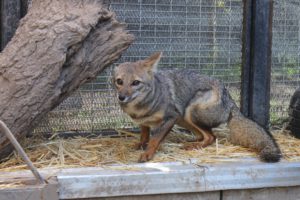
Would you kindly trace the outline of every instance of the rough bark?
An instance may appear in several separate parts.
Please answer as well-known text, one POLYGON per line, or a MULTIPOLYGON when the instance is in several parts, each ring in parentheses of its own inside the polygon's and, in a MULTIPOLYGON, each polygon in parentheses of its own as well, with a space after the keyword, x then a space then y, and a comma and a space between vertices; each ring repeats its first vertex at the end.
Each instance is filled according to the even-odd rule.
MULTIPOLYGON (((107 66, 120 57, 121 53, 128 47, 133 40, 133 36, 128 34, 125 30, 123 25, 116 21, 114 14, 106 9, 99 0, 37 0, 32 2, 32 6, 25 17, 21 20, 18 28, 14 36, 0 55, 0 119, 4 121, 17 138, 19 139, 28 134, 44 115, 60 103, 84 82, 94 77, 107 66)), ((12 149, 4 135, 0 133, 0 158, 8 154, 12 149)))

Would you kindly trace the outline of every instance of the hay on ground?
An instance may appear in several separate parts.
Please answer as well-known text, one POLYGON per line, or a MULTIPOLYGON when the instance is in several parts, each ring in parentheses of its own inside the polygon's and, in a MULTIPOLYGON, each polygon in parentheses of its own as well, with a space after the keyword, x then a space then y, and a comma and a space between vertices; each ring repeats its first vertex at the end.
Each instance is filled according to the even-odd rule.
MULTIPOLYGON (((119 130, 119 137, 100 137, 90 138, 80 137, 64 139, 56 137, 46 140, 40 137, 27 138, 22 145, 32 161, 37 168, 53 167, 58 168, 104 166, 115 164, 125 164, 136 163, 143 150, 136 150, 132 147, 139 139, 139 134, 119 130)), ((234 161, 241 158, 257 157, 257 153, 250 149, 231 144, 225 137, 219 136, 214 144, 203 149, 185 150, 181 148, 184 142, 194 136, 175 128, 167 137, 156 154, 153 162, 171 162, 176 161, 189 162, 191 158, 196 159, 198 163, 211 163, 229 161, 234 161)), ((279 144, 285 159, 289 161, 300 161, 300 140, 293 137, 281 131, 273 131, 273 135, 279 144)), ((13 153, 0 164, 0 171, 13 171, 27 168, 19 156, 13 153)), ((226 135, 226 130, 215 130, 220 133, 216 135, 226 135)))

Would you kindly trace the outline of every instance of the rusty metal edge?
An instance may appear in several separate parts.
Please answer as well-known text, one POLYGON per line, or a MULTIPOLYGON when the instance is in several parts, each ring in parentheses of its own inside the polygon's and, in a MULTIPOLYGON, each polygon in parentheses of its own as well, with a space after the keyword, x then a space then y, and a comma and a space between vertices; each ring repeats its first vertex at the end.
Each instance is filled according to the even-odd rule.
POLYGON ((47 184, 31 185, 27 185, 15 187, 7 188, 1 188, 0 191, 0 200, 22 200, 26 199, 35 200, 59 200, 59 193, 58 195, 59 188, 57 180, 55 177, 51 177, 48 182, 47 184))
POLYGON ((130 170, 124 170, 119 167, 107 169, 99 168, 91 168, 61 171, 57 176, 59 184, 59 193, 60 199, 73 199, 117 196, 140 195, 179 193, 200 192, 239 189, 247 189, 275 187, 300 186, 300 163, 292 162, 282 162, 273 164, 243 161, 234 163, 205 165, 190 164, 174 163, 147 163, 127 166, 130 170))

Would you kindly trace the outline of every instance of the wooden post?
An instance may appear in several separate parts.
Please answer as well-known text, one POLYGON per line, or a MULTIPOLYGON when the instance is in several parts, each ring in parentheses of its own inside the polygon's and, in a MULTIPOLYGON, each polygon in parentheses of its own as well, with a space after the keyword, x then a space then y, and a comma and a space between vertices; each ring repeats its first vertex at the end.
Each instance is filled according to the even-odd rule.
POLYGON ((250 118, 259 124, 264 127, 268 127, 269 123, 270 93, 271 60, 272 30, 273 2, 272 0, 244 0, 243 40, 242 55, 242 75, 241 110, 244 115, 250 118))

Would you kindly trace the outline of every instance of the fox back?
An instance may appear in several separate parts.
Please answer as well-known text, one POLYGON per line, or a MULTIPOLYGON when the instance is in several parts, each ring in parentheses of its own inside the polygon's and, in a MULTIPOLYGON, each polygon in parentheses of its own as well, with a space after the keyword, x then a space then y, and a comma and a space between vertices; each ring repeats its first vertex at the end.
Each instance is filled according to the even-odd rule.
POLYGON ((197 115, 198 123, 210 127, 215 127, 227 120, 231 106, 230 96, 224 86, 217 80, 211 77, 199 75, 196 71, 184 69, 178 70, 173 70, 157 71, 156 67, 161 54, 155 54, 148 59, 131 63, 124 63, 115 68, 113 79, 118 93, 119 102, 122 108, 133 120, 139 124, 146 123, 148 118, 152 118, 149 127, 153 122, 159 122, 162 115, 170 114, 173 115, 178 115, 178 123, 183 118, 187 107, 194 103, 194 101, 201 101, 203 108, 207 104, 215 102, 215 106, 211 108, 207 107, 202 113, 195 113, 192 115, 197 115))

